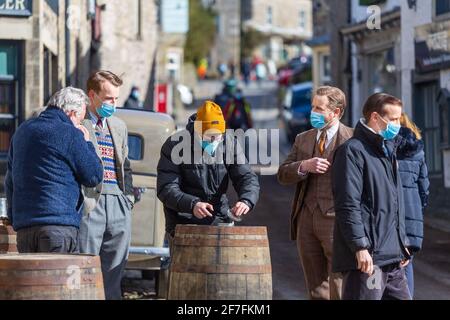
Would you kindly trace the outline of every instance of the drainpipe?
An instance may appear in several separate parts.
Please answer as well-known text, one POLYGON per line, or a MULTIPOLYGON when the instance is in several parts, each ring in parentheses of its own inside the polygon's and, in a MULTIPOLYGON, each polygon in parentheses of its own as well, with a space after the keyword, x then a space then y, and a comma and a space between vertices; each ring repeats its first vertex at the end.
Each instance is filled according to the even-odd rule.
POLYGON ((71 50, 70 42, 71 38, 70 35, 70 31, 67 22, 69 17, 68 16, 68 8, 69 8, 71 4, 71 0, 65 0, 65 59, 66 79, 66 87, 70 85, 71 81, 70 72, 70 48, 71 50))
MULTIPOLYGON (((353 102, 353 83, 352 62, 352 48, 351 41, 347 40, 347 53, 348 51, 347 63, 350 67, 350 73, 348 76, 348 84, 347 82, 348 90, 348 98, 349 104, 348 102, 349 110, 348 109, 347 112, 349 118, 348 122, 350 126, 354 126, 353 119, 353 114, 355 107, 354 109, 353 102)), ((347 15, 348 21, 347 19, 348 24, 352 24, 352 1, 348 0, 347 15)))

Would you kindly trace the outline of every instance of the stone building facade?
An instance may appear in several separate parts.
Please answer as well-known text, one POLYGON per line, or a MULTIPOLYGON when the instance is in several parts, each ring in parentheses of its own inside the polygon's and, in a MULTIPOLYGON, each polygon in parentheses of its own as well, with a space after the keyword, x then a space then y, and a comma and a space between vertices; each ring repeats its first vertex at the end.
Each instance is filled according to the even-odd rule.
POLYGON ((152 79, 155 64, 158 34, 157 17, 157 7, 155 1, 141 0, 98 0, 96 5, 101 8, 96 40, 93 45, 92 69, 108 69, 122 76, 124 81, 119 102, 121 106, 127 99, 132 86, 138 86, 144 96, 145 102, 145 107, 151 109, 153 105, 154 78, 152 79))
POLYGON ((345 59, 343 57, 343 45, 340 38, 339 29, 348 23, 349 15, 348 2, 335 0, 313 0, 313 38, 306 43, 312 48, 313 54, 313 78, 314 88, 324 85, 333 85, 341 88, 345 87, 345 81, 341 80, 346 67, 345 59))
POLYGON ((302 45, 305 40, 309 40, 313 35, 312 0, 242 0, 241 3, 243 30, 253 29, 260 32, 267 37, 266 41, 253 52, 266 60, 272 59, 275 63, 280 64, 291 58, 300 55, 304 49, 302 45))
MULTIPOLYGON (((123 76, 124 83, 119 103, 124 104, 133 85, 139 86, 142 90, 148 110, 153 108, 154 74, 158 31, 157 26, 157 10, 155 1, 137 0, 64 0, 2 0, 0 4, 0 182, 6 171, 6 160, 12 135, 20 124, 32 115, 34 110, 45 105, 52 94, 61 88, 69 85, 85 89, 88 77, 94 70, 107 69, 123 76)), ((0 194, 4 184, 0 183, 0 194)))
POLYGON ((217 30, 215 42, 210 52, 211 62, 211 70, 217 70, 218 65, 222 63, 227 64, 233 64, 236 68, 237 72, 240 64, 241 26, 241 11, 240 0, 218 0, 214 3, 213 8, 217 15, 216 18, 216 26, 217 30))
POLYGON ((92 16, 88 14, 89 2, 81 0, 64 1, 48 0, 11 0, 2 2, 0 9, 0 157, 0 178, 5 174, 6 159, 11 138, 18 126, 32 114, 34 110, 46 104, 49 98, 56 90, 67 85, 79 86, 88 75, 90 68, 89 56, 90 50, 91 24, 92 16))

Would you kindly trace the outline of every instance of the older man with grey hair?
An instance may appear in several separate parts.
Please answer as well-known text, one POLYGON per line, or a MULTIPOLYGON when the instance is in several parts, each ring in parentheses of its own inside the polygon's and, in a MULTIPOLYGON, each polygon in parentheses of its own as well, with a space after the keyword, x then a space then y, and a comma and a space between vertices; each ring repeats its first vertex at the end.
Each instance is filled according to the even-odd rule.
POLYGON ((103 166, 90 139, 89 133, 80 123, 84 119, 89 99, 82 90, 69 87, 61 90, 54 95, 43 112, 22 124, 13 136, 9 152, 5 187, 8 200, 8 216, 17 234, 18 249, 20 253, 79 253, 78 239, 79 229, 82 213, 83 198, 80 186, 93 187, 99 184, 103 178, 103 166))

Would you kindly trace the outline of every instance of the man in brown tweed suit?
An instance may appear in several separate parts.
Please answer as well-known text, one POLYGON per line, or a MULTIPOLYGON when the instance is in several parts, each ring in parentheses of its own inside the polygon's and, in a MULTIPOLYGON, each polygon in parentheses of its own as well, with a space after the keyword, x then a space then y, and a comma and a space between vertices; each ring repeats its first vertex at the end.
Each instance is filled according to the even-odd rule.
POLYGON ((314 95, 312 104, 311 123, 314 128, 297 136, 291 152, 278 171, 278 181, 284 185, 297 184, 291 216, 291 238, 296 241, 306 281, 308 292, 310 299, 340 299, 342 288, 342 275, 331 273, 334 222, 335 218, 331 179, 331 170, 340 168, 333 168, 333 157, 336 149, 353 135, 353 129, 347 127, 340 122, 345 110, 346 104, 345 94, 338 88, 325 86, 318 88, 314 95))

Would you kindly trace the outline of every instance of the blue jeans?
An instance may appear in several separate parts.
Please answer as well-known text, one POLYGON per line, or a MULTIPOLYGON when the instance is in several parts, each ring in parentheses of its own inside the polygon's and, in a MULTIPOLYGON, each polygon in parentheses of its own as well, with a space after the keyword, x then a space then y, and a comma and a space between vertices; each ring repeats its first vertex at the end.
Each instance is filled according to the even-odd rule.
POLYGON ((413 263, 413 259, 411 256, 411 259, 408 265, 406 266, 405 271, 407 279, 409 290, 412 298, 414 298, 414 278, 413 263))

